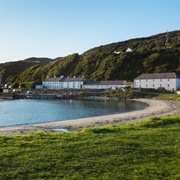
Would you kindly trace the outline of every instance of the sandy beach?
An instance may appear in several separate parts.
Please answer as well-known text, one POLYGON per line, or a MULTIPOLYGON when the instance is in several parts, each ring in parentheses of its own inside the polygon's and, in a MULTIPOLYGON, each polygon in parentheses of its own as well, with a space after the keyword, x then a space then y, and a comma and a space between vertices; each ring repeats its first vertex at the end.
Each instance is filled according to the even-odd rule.
POLYGON ((0 130, 0 135, 4 134, 8 135, 21 134, 25 134, 42 130, 43 131, 56 131, 60 129, 64 129, 70 131, 75 131, 80 130, 84 128, 99 126, 110 124, 119 124, 133 122, 143 120, 148 118, 149 117, 157 117, 161 116, 170 115, 180 114, 180 102, 174 101, 167 101, 151 99, 139 99, 135 101, 139 101, 148 104, 148 105, 145 109, 126 113, 109 115, 103 116, 94 117, 78 119, 73 120, 59 121, 54 122, 37 124, 27 125, 8 127, 1 127, 0 130))

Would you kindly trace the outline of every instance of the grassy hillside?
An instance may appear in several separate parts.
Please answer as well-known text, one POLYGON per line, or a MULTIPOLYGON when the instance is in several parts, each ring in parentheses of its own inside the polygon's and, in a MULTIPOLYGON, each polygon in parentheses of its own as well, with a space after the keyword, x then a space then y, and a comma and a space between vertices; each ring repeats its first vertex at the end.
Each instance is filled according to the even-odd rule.
POLYGON ((115 180, 124 179, 128 180, 137 179, 180 179, 180 173, 179 169, 180 159, 180 116, 173 116, 171 117, 153 118, 137 123, 126 124, 86 129, 80 132, 62 133, 53 132, 49 133, 40 132, 36 133, 31 133, 27 135, 5 136, 0 136, 0 179, 6 180, 13 179, 64 179, 68 180, 77 179, 85 179, 89 180, 96 179, 96 180, 100 179, 107 180, 111 179, 115 180))
POLYGON ((14 82, 20 73, 24 71, 26 69, 30 67, 38 65, 39 66, 43 66, 51 62, 52 60, 53 59, 45 58, 37 58, 34 57, 26 59, 25 60, 10 62, 0 64, 0 73, 3 74, 3 81, 6 82, 14 82))
POLYGON ((145 38, 139 38, 105 45, 91 49, 85 52, 81 55, 75 54, 70 55, 66 57, 58 58, 53 61, 53 63, 50 63, 44 66, 27 69, 17 76, 11 75, 5 73, 8 80, 11 79, 12 82, 17 83, 24 83, 29 82, 38 83, 42 81, 47 76, 58 76, 62 75, 67 76, 84 76, 88 79, 95 80, 116 80, 118 79, 123 80, 123 79, 131 81, 136 77, 143 73, 164 72, 175 72, 180 74, 180 31, 171 31, 173 32, 164 33, 152 36, 145 38), (126 52, 126 48, 132 48, 134 52, 126 52), (168 46, 165 45, 168 36, 168 46))
POLYGON ((130 40, 122 42, 114 43, 100 47, 94 48, 82 54, 81 58, 74 72, 76 76, 77 75, 84 75, 88 78, 95 80, 108 79, 106 80, 113 79, 121 79, 132 80, 136 77, 142 73, 159 72, 170 72, 175 71, 180 74, 180 46, 178 43, 180 40, 180 38, 178 42, 180 31, 175 31, 168 34, 170 46, 166 49, 165 42, 166 41, 165 34, 160 34, 152 37, 135 39, 130 40), (131 53, 125 52, 128 47, 135 50, 131 53), (122 53, 119 54, 115 54, 114 51, 122 53))

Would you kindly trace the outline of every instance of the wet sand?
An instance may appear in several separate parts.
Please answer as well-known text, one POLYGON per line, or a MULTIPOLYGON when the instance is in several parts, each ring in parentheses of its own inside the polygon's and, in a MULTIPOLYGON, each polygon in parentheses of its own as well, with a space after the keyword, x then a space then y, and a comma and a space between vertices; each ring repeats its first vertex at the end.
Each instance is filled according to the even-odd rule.
POLYGON ((75 131, 90 127, 100 126, 108 124, 118 124, 141 121, 148 118, 149 117, 158 117, 167 115, 171 115, 180 114, 180 102, 174 101, 166 101, 151 99, 139 99, 135 101, 138 101, 144 103, 148 105, 145 109, 141 110, 124 113, 102 116, 93 117, 77 119, 73 120, 59 121, 46 123, 27 125, 8 127, 1 127, 0 130, 0 135, 4 134, 8 135, 21 134, 27 134, 31 132, 34 132, 42 130, 43 131, 55 131, 61 129, 65 129, 69 131, 75 131))

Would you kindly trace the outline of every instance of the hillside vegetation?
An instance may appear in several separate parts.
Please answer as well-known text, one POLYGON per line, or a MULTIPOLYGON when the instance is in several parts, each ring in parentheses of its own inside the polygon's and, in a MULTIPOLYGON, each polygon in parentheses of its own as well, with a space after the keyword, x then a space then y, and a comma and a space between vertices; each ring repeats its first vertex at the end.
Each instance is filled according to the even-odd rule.
MULTIPOLYGON (((53 61, 52 59, 46 58, 38 58, 32 57, 27 59, 18 61, 10 62, 0 64, 0 72, 3 76, 3 80, 5 83, 10 82, 15 82, 19 75, 21 73, 27 69, 33 66, 43 66, 53 61)), ((29 77, 31 75, 30 73, 29 77)))
POLYGON ((84 76, 88 79, 93 80, 126 80, 131 81, 139 75, 143 73, 164 72, 175 72, 180 74, 180 30, 166 33, 163 33, 145 38, 139 38, 105 45, 91 49, 85 52, 81 55, 77 54, 73 54, 65 57, 55 59, 54 61, 43 66, 36 65, 32 67, 25 69, 22 72, 19 68, 19 74, 13 74, 5 72, 5 81, 9 80, 14 83, 19 84, 31 82, 33 84, 38 84, 49 75, 50 77, 63 75, 66 76, 84 76), (132 48, 134 52, 126 52, 126 48, 132 48), (166 46, 165 44, 168 39, 168 45, 166 46))
POLYGON ((172 117, 151 118, 143 122, 120 125, 114 125, 103 127, 85 129, 80 132, 60 133, 62 132, 51 132, 47 133, 43 132, 31 133, 27 135, 5 136, 0 136, 0 179, 6 180, 13 179, 62 179, 70 180, 74 179, 99 180, 107 180, 111 179, 116 180, 122 179, 126 180, 139 179, 147 180, 152 179, 180 179, 180 170, 179 172, 180 156, 180 116, 170 116, 172 117))

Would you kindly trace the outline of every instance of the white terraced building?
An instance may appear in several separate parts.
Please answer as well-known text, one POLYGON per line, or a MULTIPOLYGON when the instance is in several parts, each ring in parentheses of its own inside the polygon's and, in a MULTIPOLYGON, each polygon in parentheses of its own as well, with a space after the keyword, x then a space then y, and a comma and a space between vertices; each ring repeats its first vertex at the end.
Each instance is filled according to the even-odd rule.
POLYGON ((44 81, 42 83, 43 87, 49 89, 72 89, 70 88, 75 89, 81 89, 82 87, 82 86, 86 80, 84 77, 80 78, 72 77, 74 78, 68 78, 68 77, 66 78, 63 76, 60 77, 48 78, 44 81))
POLYGON ((48 78, 42 82, 42 88, 53 89, 119 89, 125 86, 126 81, 122 80, 117 81, 89 81, 84 78, 85 77, 80 78, 82 77, 75 78, 77 77, 71 78, 66 78, 63 76, 60 77, 48 78))
POLYGON ((113 89, 111 90, 119 89, 123 87, 125 85, 126 81, 123 80, 119 81, 121 80, 117 81, 117 80, 115 81, 87 81, 83 86, 83 88, 88 89, 113 89))
POLYGON ((173 72, 171 73, 159 73, 143 74, 134 79, 134 88, 150 88, 154 89, 161 88, 165 88, 167 90, 171 91, 175 91, 180 89, 180 75, 177 74, 173 72))

